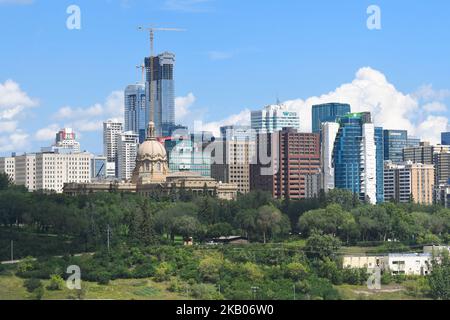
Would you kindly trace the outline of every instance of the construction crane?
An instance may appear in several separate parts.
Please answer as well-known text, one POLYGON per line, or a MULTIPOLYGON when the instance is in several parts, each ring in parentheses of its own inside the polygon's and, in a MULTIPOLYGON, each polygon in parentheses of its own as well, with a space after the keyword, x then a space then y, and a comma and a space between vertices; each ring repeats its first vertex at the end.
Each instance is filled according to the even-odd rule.
MULTIPOLYGON (((140 31, 147 31, 149 32, 150 44, 150 81, 149 79, 150 85, 150 98, 149 96, 150 102, 150 121, 154 123, 154 105, 153 84, 153 76, 154 76, 153 72, 154 66, 153 67, 154 53, 154 36, 155 32, 164 31, 181 32, 186 31, 185 29, 173 28, 159 28, 147 27, 139 26, 138 29, 140 31)), ((145 64, 144 67, 145 69, 145 64)))
MULTIPOLYGON (((142 76, 141 74, 141 80, 142 84, 145 84, 145 64, 140 64, 142 65, 136 65, 136 69, 141 69, 142 76)), ((138 77, 139 79, 139 76, 138 77)))

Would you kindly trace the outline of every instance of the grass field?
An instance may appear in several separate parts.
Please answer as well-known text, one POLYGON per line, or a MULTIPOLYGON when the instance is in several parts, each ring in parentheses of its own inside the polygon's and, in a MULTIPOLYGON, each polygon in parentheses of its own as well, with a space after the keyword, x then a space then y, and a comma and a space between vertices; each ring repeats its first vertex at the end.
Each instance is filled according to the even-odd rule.
POLYGON ((414 297, 408 293, 405 287, 401 285, 394 285, 382 286, 381 290, 370 290, 365 286, 341 285, 339 286, 335 286, 344 300, 419 300, 423 300, 423 298, 414 297))
MULTIPOLYGON (((176 293, 168 292, 166 283, 158 283, 154 282, 150 279, 124 279, 112 281, 107 285, 101 285, 84 281, 82 282, 82 286, 85 290, 85 294, 84 299, 88 300, 92 299, 101 300, 188 300, 188 297, 176 293)), ((17 277, 12 275, 0 275, 0 300, 14 300, 35 299, 34 295, 27 292, 23 285, 23 279, 17 277)), ((75 296, 75 292, 65 288, 60 291, 54 291, 46 290, 43 299, 52 300, 59 300, 70 299, 75 296)), ((43 281, 45 288, 50 281, 43 281)))

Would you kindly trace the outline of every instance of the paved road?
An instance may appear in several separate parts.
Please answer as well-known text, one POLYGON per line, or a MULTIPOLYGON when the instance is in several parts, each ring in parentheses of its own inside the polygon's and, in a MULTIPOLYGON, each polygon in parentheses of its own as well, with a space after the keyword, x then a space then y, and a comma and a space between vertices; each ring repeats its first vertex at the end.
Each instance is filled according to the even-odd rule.
MULTIPOLYGON (((20 259, 22 260, 14 260, 4 261, 0 262, 0 264, 5 265, 11 265, 19 263, 24 260, 20 259)), ((85 255, 93 255, 96 253, 92 253, 92 252, 90 253, 82 253, 71 255, 69 256, 79 257, 85 255)), ((56 258, 61 258, 64 256, 60 255, 62 256, 52 256, 56 258)), ((34 258, 33 257, 32 261, 36 261, 38 259, 34 258)))

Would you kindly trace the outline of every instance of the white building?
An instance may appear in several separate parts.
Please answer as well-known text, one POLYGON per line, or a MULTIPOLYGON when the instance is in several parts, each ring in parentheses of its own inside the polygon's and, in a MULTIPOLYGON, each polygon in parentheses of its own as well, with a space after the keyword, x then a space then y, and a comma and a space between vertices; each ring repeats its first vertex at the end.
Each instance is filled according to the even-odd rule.
POLYGON ((300 131, 300 118, 298 113, 294 111, 291 111, 284 106, 280 105, 269 105, 262 110, 256 111, 251 111, 251 127, 259 133, 272 133, 278 131, 280 131, 284 128, 294 128, 300 131))
POLYGON ((321 176, 322 180, 321 186, 325 192, 332 190, 335 186, 335 179, 333 163, 333 155, 334 145, 339 128, 339 124, 332 122, 325 122, 322 125, 321 133, 322 131, 321 152, 321 164, 322 172, 321 176))
POLYGON ((24 186, 31 192, 36 190, 36 154, 31 153, 29 154, 25 154, 20 156, 16 156, 15 163, 15 181, 16 185, 20 185, 24 186))
POLYGON ((0 157, 0 173, 6 173, 9 177, 11 181, 11 182, 15 182, 15 157, 13 156, 9 157, 0 157))
POLYGON ((42 190, 53 191, 59 193, 63 192, 64 183, 87 183, 91 182, 91 160, 94 155, 88 153, 62 154, 58 153, 38 153, 35 158, 36 168, 36 190, 42 190))
POLYGON ((361 167, 361 188, 360 192, 368 199, 371 204, 377 204, 377 196, 376 179, 377 175, 376 168, 376 155, 375 132, 375 128, 373 123, 364 123, 362 127, 361 160, 362 160, 361 167))
POLYGON ((343 268, 346 269, 374 269, 378 267, 383 270, 384 270, 384 263, 386 259, 384 256, 344 256, 343 259, 343 268))
POLYGON ((110 120, 103 123, 103 147, 104 153, 103 155, 107 157, 107 162, 116 162, 117 150, 118 146, 119 134, 121 134, 123 130, 123 126, 122 123, 110 120))
POLYGON ((125 181, 131 179, 136 163, 137 153, 139 145, 139 135, 131 131, 119 134, 117 153, 118 178, 125 181))
POLYGON ((432 261, 432 255, 428 253, 414 253, 410 254, 389 254, 386 258, 386 266, 393 275, 427 275, 431 273, 432 261))

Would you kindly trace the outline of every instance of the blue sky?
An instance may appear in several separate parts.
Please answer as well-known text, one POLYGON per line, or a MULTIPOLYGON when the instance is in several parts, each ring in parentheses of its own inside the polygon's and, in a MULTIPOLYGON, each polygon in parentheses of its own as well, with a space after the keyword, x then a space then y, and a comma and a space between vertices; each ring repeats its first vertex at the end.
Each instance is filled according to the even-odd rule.
POLYGON ((373 111, 378 124, 394 129, 404 128, 431 141, 437 140, 437 132, 446 129, 450 91, 450 18, 450 2, 445 0, 417 1, 347 0, 343 1, 325 0, 306 1, 294 0, 124 0, 0 0, 0 29, 2 46, 0 52, 0 154, 38 150, 40 146, 50 145, 53 131, 65 125, 71 125, 79 134, 83 148, 95 153, 101 153, 101 120, 121 116, 121 90, 140 78, 135 67, 149 51, 147 35, 137 31, 137 25, 149 25, 185 28, 183 33, 157 33, 156 51, 172 51, 177 55, 176 75, 176 93, 181 122, 191 124, 193 120, 202 120, 208 130, 222 124, 248 122, 248 111, 276 102, 277 97, 291 108, 300 110, 302 126, 308 131, 310 119, 308 111, 311 103, 335 100, 351 101, 355 110, 369 109, 373 111), (370 30, 366 27, 367 7, 373 3, 381 8, 382 30, 370 30), (81 8, 81 30, 66 29, 67 7, 73 3, 81 8), (10 112, 17 107, 22 107, 17 115, 10 112))

